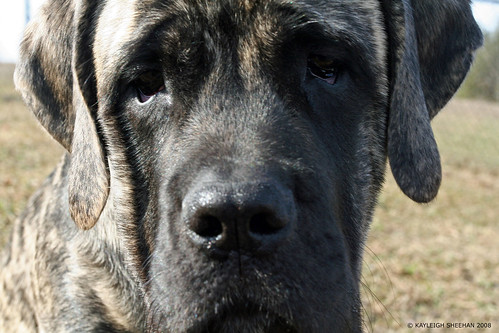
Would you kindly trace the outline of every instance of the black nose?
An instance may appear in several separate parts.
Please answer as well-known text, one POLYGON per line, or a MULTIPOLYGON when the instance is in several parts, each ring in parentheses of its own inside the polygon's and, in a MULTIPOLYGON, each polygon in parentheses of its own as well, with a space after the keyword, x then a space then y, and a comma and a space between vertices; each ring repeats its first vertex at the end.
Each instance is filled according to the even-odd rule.
POLYGON ((194 243, 213 252, 222 252, 226 253, 232 250, 256 253, 268 253, 287 240, 296 221, 296 210, 292 191, 277 182, 269 181, 268 182, 242 183, 204 183, 190 191, 183 200, 182 215, 188 229, 189 236, 194 243))

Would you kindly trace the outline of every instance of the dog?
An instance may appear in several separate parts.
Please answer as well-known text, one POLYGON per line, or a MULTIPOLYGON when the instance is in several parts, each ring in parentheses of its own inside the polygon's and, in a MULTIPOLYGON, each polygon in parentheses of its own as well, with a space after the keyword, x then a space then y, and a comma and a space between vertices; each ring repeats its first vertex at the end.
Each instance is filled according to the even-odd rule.
POLYGON ((1 262, 0 332, 362 332, 363 323, 359 291, 363 247, 388 161, 400 189, 415 202, 428 202, 436 196, 441 180, 440 158, 429 122, 455 93, 471 65, 474 52, 482 44, 482 36, 471 13, 469 0, 432 1, 428 0, 152 0, 130 1, 50 0, 26 30, 15 75, 16 86, 43 127, 67 150, 60 163, 32 199, 14 226, 12 238, 1 262))

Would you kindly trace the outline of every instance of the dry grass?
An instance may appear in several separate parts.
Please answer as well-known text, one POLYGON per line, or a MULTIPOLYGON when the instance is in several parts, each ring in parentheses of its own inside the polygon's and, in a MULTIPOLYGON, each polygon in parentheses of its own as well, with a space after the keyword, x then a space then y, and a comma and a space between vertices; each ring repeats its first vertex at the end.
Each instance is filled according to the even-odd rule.
MULTIPOLYGON (((404 197, 389 174, 371 230, 363 274, 366 329, 376 332, 423 332, 428 330, 407 328, 408 322, 489 322, 494 326, 489 332, 499 331, 499 203, 499 105, 472 101, 453 101, 433 122, 443 158, 444 181, 438 198, 430 205, 418 205, 404 197)), ((5 241, 9 228, 15 217, 20 213, 28 198, 57 162, 63 150, 36 124, 35 120, 26 110, 11 84, 12 67, 0 64, 0 244, 5 241)), ((455 330, 438 329, 439 332, 451 332, 455 330)), ((475 331, 463 329, 459 332, 475 331)))
POLYGON ((12 82, 13 66, 0 64, 0 245, 8 238, 8 228, 25 205, 27 200, 54 167, 62 154, 62 150, 58 145, 38 124, 34 117, 27 110, 18 94, 14 89, 12 82))
MULTIPOLYGON (((366 253, 363 273, 366 326, 376 332, 397 332, 430 331, 422 329, 407 329, 407 323, 423 322, 430 323, 491 323, 493 327, 490 332, 499 332, 499 116, 499 105, 485 102, 461 100, 453 100, 432 123, 443 160, 443 183, 437 199, 428 205, 419 205, 406 198, 397 187, 390 173, 374 219, 366 253)), ((457 329, 433 329, 439 332, 452 332, 457 329)), ((476 332, 472 329, 460 329, 459 332, 476 332)))

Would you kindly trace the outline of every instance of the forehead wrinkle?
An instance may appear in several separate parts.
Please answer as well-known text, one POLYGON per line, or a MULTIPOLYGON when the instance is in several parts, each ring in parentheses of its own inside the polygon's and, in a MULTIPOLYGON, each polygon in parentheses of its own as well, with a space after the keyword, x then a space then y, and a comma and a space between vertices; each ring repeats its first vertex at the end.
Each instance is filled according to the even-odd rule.
POLYGON ((315 19, 299 8, 293 6, 292 2, 286 1, 269 1, 262 4, 253 6, 251 11, 244 17, 246 28, 239 38, 238 52, 239 64, 239 71, 245 82, 248 89, 252 89, 254 85, 259 83, 256 79, 260 69, 261 63, 267 61, 274 55, 276 50, 290 34, 308 24, 316 22, 315 19))

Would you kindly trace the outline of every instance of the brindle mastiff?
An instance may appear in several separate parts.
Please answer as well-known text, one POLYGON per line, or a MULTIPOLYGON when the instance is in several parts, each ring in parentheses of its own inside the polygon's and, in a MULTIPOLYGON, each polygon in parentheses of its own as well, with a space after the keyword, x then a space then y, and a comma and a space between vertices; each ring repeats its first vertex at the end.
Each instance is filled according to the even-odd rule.
POLYGON ((428 202, 436 196, 441 177, 439 155, 429 122, 455 92, 471 64, 473 52, 481 43, 481 34, 470 12, 468 0, 134 0, 126 1, 52 0, 27 29, 16 74, 16 84, 33 112, 50 134, 68 150, 66 156, 33 198, 16 224, 10 246, 3 258, 0 331, 92 332, 360 332, 362 326, 359 286, 362 251, 388 158, 399 187, 416 202, 428 202))

